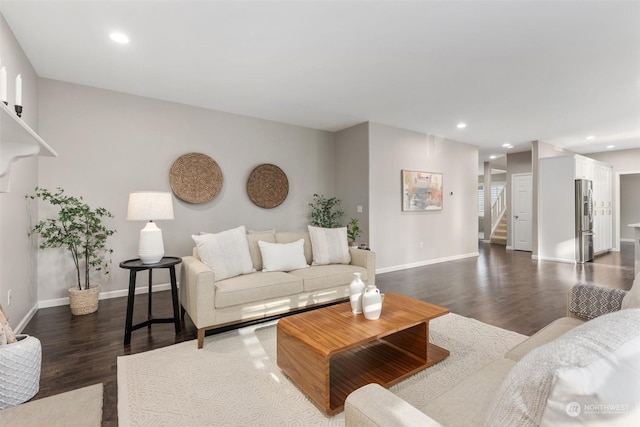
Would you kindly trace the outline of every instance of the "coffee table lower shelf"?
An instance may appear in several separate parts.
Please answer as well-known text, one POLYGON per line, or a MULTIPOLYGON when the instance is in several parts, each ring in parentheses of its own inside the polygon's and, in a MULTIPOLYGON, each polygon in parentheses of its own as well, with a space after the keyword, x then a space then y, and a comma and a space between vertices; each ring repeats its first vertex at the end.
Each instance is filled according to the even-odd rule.
POLYGON ((378 340, 363 347, 339 354, 331 358, 330 379, 330 407, 326 412, 331 415, 342 411, 347 397, 350 393, 363 386, 372 383, 376 383, 386 388, 390 387, 422 370, 439 362, 449 356, 449 351, 430 343, 428 348, 426 361, 418 358, 414 355, 396 347, 382 340, 378 340))
POLYGON ((277 338, 278 350, 277 358, 279 367, 289 377, 324 411, 330 416, 342 411, 346 397, 355 390, 370 383, 376 383, 388 388, 416 373, 445 359, 449 355, 449 351, 428 342, 427 323, 422 323, 411 328, 329 355, 321 354, 300 340, 279 329, 277 338))

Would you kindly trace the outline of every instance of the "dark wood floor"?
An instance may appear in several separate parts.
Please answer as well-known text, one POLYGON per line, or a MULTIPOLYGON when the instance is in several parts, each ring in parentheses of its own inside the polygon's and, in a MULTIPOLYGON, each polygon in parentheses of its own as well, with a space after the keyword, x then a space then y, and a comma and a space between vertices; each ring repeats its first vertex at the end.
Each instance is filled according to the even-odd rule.
MULTIPOLYGON (((566 293, 574 283, 589 283, 629 290, 633 281, 633 244, 623 244, 622 251, 599 256, 593 262, 581 265, 534 261, 528 252, 506 251, 504 246, 479 243, 480 256, 466 259, 377 275, 377 286, 384 292, 397 292, 448 307, 452 312, 524 334, 531 335, 550 322, 566 314, 566 293)), ((126 303, 126 297, 100 301, 98 313, 79 317, 72 317, 67 306, 40 309, 22 333, 38 337, 42 341, 43 357, 40 390, 35 399, 41 398, 97 383, 105 383, 103 426, 117 426, 117 388, 116 379, 117 357, 149 350, 196 338, 196 329, 187 316, 182 334, 175 335, 172 324, 155 324, 149 329, 144 328, 133 332, 131 345, 123 346, 126 303)), ((153 294, 154 316, 170 318, 172 310, 169 290, 153 294)), ((142 295, 135 300, 134 323, 146 320, 146 297, 142 295)))

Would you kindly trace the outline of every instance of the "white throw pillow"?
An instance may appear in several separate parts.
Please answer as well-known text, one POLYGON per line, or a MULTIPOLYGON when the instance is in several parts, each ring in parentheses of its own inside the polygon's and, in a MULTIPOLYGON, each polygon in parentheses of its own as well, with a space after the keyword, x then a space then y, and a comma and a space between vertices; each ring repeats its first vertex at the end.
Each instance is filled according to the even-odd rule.
POLYGON ((621 426, 636 425, 640 415, 640 309, 627 309, 604 315, 578 326, 555 340, 533 350, 519 361, 509 373, 496 396, 493 407, 488 413, 485 425, 552 426, 621 426))
POLYGON ((349 264, 351 261, 348 244, 346 227, 334 228, 326 228, 311 226, 309 224, 308 228, 312 247, 313 259, 312 265, 343 264, 349 264))
POLYGON ((290 271, 308 267, 304 253, 304 240, 301 239, 291 243, 271 243, 260 240, 258 242, 262 258, 263 272, 276 271, 290 271))
POLYGON ((253 272, 254 271, 244 225, 233 229, 213 234, 208 233, 199 235, 191 235, 197 247, 199 256, 202 262, 213 270, 215 275, 215 280, 222 280, 232 277, 253 272))
POLYGON ((640 272, 634 280, 632 287, 622 300, 621 309, 633 308, 640 308, 640 272))

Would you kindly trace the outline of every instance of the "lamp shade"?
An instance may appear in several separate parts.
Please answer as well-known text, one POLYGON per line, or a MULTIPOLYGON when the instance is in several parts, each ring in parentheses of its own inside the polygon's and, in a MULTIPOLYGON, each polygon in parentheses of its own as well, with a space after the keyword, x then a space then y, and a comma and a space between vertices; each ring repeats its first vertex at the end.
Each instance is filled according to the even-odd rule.
POLYGON ((174 220, 172 198, 171 192, 131 192, 129 198, 127 220, 174 220))

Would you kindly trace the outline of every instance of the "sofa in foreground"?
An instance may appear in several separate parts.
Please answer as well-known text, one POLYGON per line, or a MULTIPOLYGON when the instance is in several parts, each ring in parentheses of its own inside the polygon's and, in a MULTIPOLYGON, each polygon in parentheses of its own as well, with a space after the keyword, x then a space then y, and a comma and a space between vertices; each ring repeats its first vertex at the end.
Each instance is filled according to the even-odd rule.
POLYGON ((349 297, 349 285, 357 271, 366 284, 375 284, 375 254, 371 251, 348 247, 346 228, 324 229, 309 226, 309 232, 279 232, 271 231, 246 233, 244 226, 216 234, 204 233, 193 238, 196 243, 192 256, 183 257, 180 281, 180 299, 183 314, 187 312, 198 330, 198 348, 202 348, 206 330, 282 314, 310 307, 323 305, 349 297))
POLYGON ((504 357, 485 366, 438 397, 419 410, 381 386, 372 383, 355 391, 348 396, 345 403, 346 426, 546 426, 621 426, 640 425, 640 274, 630 292, 587 285, 575 285, 569 293, 568 316, 553 322, 506 353, 504 357))

